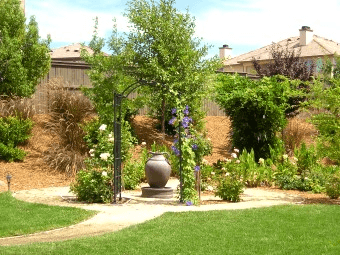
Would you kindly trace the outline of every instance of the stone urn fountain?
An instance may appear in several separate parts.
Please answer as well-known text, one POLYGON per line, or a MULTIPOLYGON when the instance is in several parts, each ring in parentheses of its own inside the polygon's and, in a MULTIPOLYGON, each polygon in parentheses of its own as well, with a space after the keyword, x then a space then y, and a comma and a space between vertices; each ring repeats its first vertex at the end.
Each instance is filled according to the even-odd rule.
POLYGON ((173 189, 169 187, 165 187, 170 177, 171 171, 171 167, 168 160, 164 155, 168 155, 167 153, 161 152, 150 152, 151 156, 146 163, 145 168, 145 172, 148 183, 150 187, 142 187, 142 197, 161 198, 173 198, 173 189))

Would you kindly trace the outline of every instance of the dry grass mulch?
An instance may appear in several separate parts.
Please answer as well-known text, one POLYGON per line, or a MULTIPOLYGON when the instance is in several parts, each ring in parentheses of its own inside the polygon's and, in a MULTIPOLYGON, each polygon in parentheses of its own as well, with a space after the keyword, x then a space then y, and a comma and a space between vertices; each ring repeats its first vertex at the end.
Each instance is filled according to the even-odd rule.
MULTIPOLYGON (((9 173, 12 175, 11 189, 14 191, 49 187, 68 186, 75 178, 62 173, 55 171, 47 166, 42 159, 42 155, 49 147, 58 141, 58 138, 46 132, 45 126, 49 116, 40 114, 34 116, 33 120, 35 124, 32 132, 33 136, 26 145, 21 147, 29 153, 23 162, 13 162, 11 163, 0 161, 0 179, 5 185, 0 187, 0 192, 7 190, 6 174, 9 173)), ((228 117, 214 116, 209 116, 205 118, 206 122, 207 136, 212 141, 213 147, 213 154, 205 158, 211 164, 215 162, 219 159, 230 157, 231 145, 229 137, 230 125, 230 121, 228 117)), ((166 135, 164 138, 154 127, 158 121, 144 116, 136 116, 133 122, 133 126, 138 137, 139 143, 133 152, 136 157, 141 149, 140 143, 145 141, 149 147, 154 142, 171 146, 174 137, 166 135)), ((314 194, 306 192, 294 191, 284 191, 279 189, 267 188, 275 191, 296 194, 304 198, 304 203, 317 203, 340 204, 340 199, 329 199, 325 194, 314 194)), ((297 129, 302 129, 305 134, 315 134, 313 127, 308 125, 309 132, 306 125, 298 126, 298 122, 304 122, 300 120, 295 120, 291 125, 292 132, 297 129)), ((311 139, 306 142, 311 143, 311 139)))

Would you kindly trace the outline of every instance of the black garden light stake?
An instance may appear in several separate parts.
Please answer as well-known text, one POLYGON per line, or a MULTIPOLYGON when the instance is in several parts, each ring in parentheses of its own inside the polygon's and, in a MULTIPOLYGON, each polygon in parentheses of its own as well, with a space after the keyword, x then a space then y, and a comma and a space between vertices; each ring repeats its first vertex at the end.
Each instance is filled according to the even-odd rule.
POLYGON ((12 178, 11 174, 8 173, 6 176, 8 187, 8 191, 10 191, 10 186, 11 178, 12 178))
POLYGON ((118 93, 114 92, 114 103, 113 101, 114 109, 114 149, 113 153, 114 157, 114 178, 113 182, 114 188, 114 194, 113 203, 116 204, 117 202, 117 197, 119 193, 119 202, 122 199, 121 194, 121 188, 122 184, 121 175, 121 164, 122 160, 121 155, 121 120, 122 116, 121 111, 121 104, 123 99, 128 97, 129 94, 139 87, 144 85, 148 85, 148 86, 157 84, 154 82, 149 82, 142 80, 140 80, 128 86, 122 93, 118 93))

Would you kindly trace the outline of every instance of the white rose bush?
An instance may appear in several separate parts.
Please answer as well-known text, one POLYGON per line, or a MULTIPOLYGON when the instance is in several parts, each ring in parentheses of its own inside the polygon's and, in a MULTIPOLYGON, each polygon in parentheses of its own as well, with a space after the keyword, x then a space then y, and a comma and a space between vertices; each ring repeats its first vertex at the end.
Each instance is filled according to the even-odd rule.
POLYGON ((113 181, 112 183, 113 176, 112 167, 113 161, 114 137, 112 132, 108 126, 97 121, 95 121, 87 126, 87 135, 85 136, 85 140, 89 148, 89 156, 85 161, 86 165, 86 169, 80 171, 76 177, 76 182, 71 185, 71 190, 77 194, 77 198, 82 201, 93 202, 111 202, 113 195, 113 181))

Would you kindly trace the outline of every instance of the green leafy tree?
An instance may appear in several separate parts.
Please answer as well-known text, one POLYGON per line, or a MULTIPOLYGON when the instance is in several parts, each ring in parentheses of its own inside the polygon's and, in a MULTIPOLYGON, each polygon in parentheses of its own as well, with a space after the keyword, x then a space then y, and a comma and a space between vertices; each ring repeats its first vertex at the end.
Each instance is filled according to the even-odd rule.
POLYGON ((25 25, 25 17, 20 5, 20 0, 1 0, 0 5, 0 91, 0 96, 7 97, 29 97, 35 92, 35 88, 41 78, 48 73, 50 67, 49 44, 51 39, 43 40, 40 39, 38 31, 38 25, 34 17, 31 17, 28 25, 25 25))
POLYGON ((162 132, 165 133, 166 120, 171 119, 171 109, 181 106, 189 105, 190 109, 195 109, 192 117, 197 121, 204 116, 199 112, 202 104, 202 99, 205 94, 206 78, 218 68, 219 63, 218 59, 203 59, 207 54, 209 46, 203 45, 201 48, 201 39, 194 38, 195 28, 195 21, 188 12, 184 13, 179 12, 174 6, 175 0, 161 0, 158 4, 155 1, 139 0, 128 1, 128 7, 126 15, 132 25, 130 33, 128 35, 128 39, 135 54, 133 62, 136 67, 134 71, 136 77, 157 82, 157 85, 153 87, 146 87, 142 93, 148 97, 147 104, 156 116, 161 119, 162 132))

